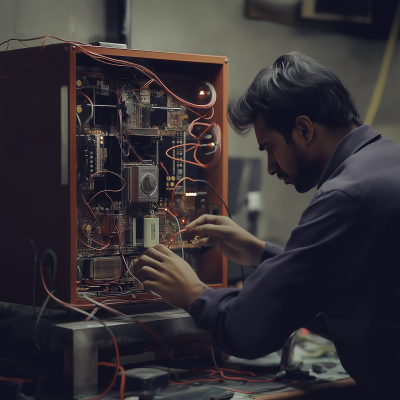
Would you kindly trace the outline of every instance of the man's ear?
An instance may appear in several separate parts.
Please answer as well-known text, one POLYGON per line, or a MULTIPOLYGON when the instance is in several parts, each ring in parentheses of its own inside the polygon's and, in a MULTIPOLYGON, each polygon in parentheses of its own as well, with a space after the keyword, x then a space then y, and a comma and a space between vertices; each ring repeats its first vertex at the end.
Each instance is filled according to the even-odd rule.
POLYGON ((311 143, 314 138, 315 132, 314 125, 309 117, 302 115, 297 118, 294 128, 292 132, 292 137, 295 142, 299 144, 301 143, 307 145, 307 146, 311 143))

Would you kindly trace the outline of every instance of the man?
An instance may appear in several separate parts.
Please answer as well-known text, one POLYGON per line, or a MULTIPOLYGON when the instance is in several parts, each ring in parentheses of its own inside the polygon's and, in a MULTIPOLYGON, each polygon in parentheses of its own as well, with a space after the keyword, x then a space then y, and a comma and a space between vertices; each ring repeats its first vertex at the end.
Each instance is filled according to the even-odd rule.
POLYGON ((372 396, 382 398, 395 392, 400 369, 400 277, 399 235, 400 223, 400 148, 368 126, 362 124, 350 94, 336 75, 309 57, 294 52, 279 57, 273 65, 262 70, 242 96, 228 107, 228 119, 235 130, 245 132, 254 127, 260 149, 268 154, 268 172, 303 193, 317 185, 317 191, 293 232, 284 250, 270 243, 264 243, 248 233, 226 217, 205 215, 187 225, 189 237, 199 236, 199 243, 205 246, 213 245, 229 258, 241 264, 259 266, 240 290, 227 288, 215 290, 207 288, 185 262, 161 244, 150 250, 136 263, 135 272, 146 288, 155 291, 171 304, 187 309, 199 327, 209 330, 216 343, 229 354, 245 358, 256 358, 280 349, 292 332, 304 326, 333 340, 343 366, 356 382, 372 396))

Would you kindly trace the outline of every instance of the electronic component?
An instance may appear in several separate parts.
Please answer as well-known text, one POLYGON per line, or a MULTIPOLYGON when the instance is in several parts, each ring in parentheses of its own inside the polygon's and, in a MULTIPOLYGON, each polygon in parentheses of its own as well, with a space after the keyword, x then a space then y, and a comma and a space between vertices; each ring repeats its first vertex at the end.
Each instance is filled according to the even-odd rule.
POLYGON ((81 267, 82 275, 84 279, 92 279, 113 278, 119 275, 121 270, 121 265, 122 261, 120 257, 97 257, 95 258, 89 258, 81 260, 81 267))
POLYGON ((126 184, 126 188, 124 192, 124 201, 129 202, 146 202, 151 201, 155 202, 158 201, 158 168, 155 166, 139 165, 141 166, 133 165, 135 166, 124 165, 123 176, 126 184))
POLYGON ((159 219, 156 217, 154 217, 149 216, 144 218, 144 247, 147 248, 152 247, 159 243, 159 219))

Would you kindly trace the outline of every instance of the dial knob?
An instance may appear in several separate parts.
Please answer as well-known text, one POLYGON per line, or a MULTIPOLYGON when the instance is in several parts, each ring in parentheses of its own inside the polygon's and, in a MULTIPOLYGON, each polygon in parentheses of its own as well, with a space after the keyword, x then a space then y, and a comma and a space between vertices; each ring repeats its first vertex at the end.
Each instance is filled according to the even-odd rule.
POLYGON ((150 195, 156 190, 157 186, 157 181, 155 177, 152 174, 148 173, 144 175, 141 180, 141 187, 144 193, 150 195))

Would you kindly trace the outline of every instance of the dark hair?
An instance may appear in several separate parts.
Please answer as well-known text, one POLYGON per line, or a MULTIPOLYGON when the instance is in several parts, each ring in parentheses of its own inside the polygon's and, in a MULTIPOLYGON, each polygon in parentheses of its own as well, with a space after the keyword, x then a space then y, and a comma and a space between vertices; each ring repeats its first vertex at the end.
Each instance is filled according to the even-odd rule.
POLYGON ((307 116, 313 121, 335 128, 341 128, 353 123, 358 126, 362 125, 357 108, 351 95, 339 78, 330 70, 321 65, 313 59, 298 52, 291 52, 279 57, 272 66, 266 67, 259 72, 245 92, 237 99, 229 102, 227 115, 229 123, 235 131, 241 134, 246 134, 250 129, 258 116, 262 115, 269 128, 276 130, 283 135, 288 144, 292 139, 292 131, 298 116, 303 115, 307 116))

